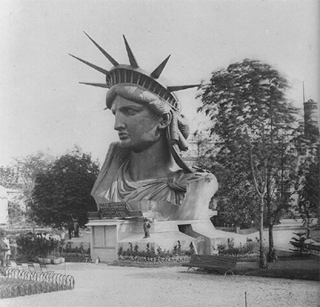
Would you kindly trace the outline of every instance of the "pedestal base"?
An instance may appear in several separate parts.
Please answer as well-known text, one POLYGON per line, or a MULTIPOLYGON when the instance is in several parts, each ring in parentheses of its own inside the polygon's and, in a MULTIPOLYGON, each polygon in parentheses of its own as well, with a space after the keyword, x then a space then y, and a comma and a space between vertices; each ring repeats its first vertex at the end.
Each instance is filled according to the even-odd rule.
POLYGON ((195 239, 178 231, 165 231, 167 232, 152 233, 149 237, 145 238, 142 234, 133 234, 124 239, 119 242, 119 246, 125 251, 131 248, 138 248, 138 252, 146 251, 149 249, 153 249, 156 253, 159 248, 163 251, 167 251, 172 252, 174 248, 179 246, 182 251, 190 250, 190 243, 194 248, 195 244, 195 239))
MULTIPOLYGON (((92 260, 99 259, 104 262, 109 262, 117 260, 119 248, 126 251, 127 249, 136 248, 140 252, 153 248, 156 253, 158 248, 172 252, 175 246, 180 246, 182 251, 189 251, 191 242, 197 254, 212 254, 216 252, 219 244, 227 244, 228 240, 237 236, 241 236, 234 233, 220 231, 215 229, 210 220, 164 221, 155 221, 151 223, 150 233, 150 237, 145 238, 142 219, 124 220, 111 219, 109 220, 92 220, 86 225, 92 228, 91 253, 92 260)), ((244 236, 242 241, 246 242, 244 236)))

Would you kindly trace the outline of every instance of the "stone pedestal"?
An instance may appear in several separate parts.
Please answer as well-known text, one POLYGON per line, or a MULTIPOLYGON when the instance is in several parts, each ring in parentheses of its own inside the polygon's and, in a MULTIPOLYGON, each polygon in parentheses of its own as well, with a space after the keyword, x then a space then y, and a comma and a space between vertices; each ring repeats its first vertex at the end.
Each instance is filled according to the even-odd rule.
MULTIPOLYGON (((183 233, 179 230, 179 226, 177 221, 155 221, 151 223, 150 233, 150 237, 145 238, 145 234, 143 228, 143 221, 139 220, 133 226, 132 230, 129 235, 119 241, 119 246, 126 250, 130 247, 130 243, 134 246, 138 246, 138 251, 146 251, 147 245, 148 244, 150 249, 152 247, 156 251, 159 246, 161 250, 172 251, 178 244, 178 240, 181 247, 181 250, 189 250, 191 242, 195 247, 195 242, 194 238, 188 235, 183 233)), ((120 227, 120 231, 125 230, 120 227)))
POLYGON ((99 220, 92 220, 86 225, 92 228, 91 252, 91 256, 93 260, 99 259, 104 262, 110 262, 118 259, 118 251, 121 246, 123 250, 127 250, 131 246, 138 246, 138 251, 146 251, 147 245, 155 250, 159 247, 163 250, 172 251, 175 245, 180 245, 182 250, 186 251, 190 249, 190 243, 192 243, 197 253, 202 254, 213 254, 217 249, 219 243, 227 244, 228 237, 232 237, 232 233, 221 232, 215 229, 210 220, 162 221, 155 220, 151 224, 150 233, 150 237, 146 238, 143 227, 143 219, 137 219, 126 220, 116 219, 107 219, 103 220, 99 220))

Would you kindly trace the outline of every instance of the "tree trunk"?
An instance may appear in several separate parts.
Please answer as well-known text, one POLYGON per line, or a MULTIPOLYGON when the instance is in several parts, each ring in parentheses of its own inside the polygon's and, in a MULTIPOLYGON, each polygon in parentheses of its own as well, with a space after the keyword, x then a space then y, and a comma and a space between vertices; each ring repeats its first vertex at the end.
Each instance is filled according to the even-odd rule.
POLYGON ((259 267, 262 268, 267 268, 267 263, 264 249, 263 238, 263 228, 264 230, 263 223, 264 204, 264 198, 262 194, 260 197, 260 225, 259 232, 260 250, 260 256, 259 267))
POLYGON ((268 262, 275 262, 277 258, 276 255, 276 251, 274 247, 273 232, 273 224, 270 220, 268 228, 269 242, 269 248, 268 257, 268 262))

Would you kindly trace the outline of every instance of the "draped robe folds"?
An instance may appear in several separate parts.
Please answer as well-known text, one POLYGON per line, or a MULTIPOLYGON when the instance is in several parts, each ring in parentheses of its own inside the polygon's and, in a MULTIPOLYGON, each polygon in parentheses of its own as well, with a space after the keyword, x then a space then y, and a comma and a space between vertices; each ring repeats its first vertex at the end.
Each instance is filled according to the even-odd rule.
POLYGON ((120 147, 119 143, 112 143, 109 148, 106 159, 104 163, 91 193, 95 200, 99 209, 99 204, 110 202, 126 202, 131 209, 142 211, 144 215, 159 220, 185 220, 206 219, 212 215, 209 209, 209 202, 216 191, 218 186, 215 176, 210 173, 201 172, 193 173, 185 173, 182 169, 174 172, 166 178, 152 179, 133 181, 130 177, 127 171, 130 161, 130 151, 120 147))

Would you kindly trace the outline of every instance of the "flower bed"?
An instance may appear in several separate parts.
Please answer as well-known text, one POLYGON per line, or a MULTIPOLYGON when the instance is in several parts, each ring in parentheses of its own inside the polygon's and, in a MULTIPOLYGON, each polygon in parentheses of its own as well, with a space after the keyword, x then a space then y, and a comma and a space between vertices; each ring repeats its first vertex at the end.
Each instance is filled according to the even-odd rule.
POLYGON ((121 256, 121 254, 118 258, 118 260, 123 262, 124 261, 133 262, 131 261, 142 262, 158 262, 162 263, 167 262, 185 262, 190 260, 190 256, 170 256, 166 257, 156 256, 152 257, 144 256, 121 256))

